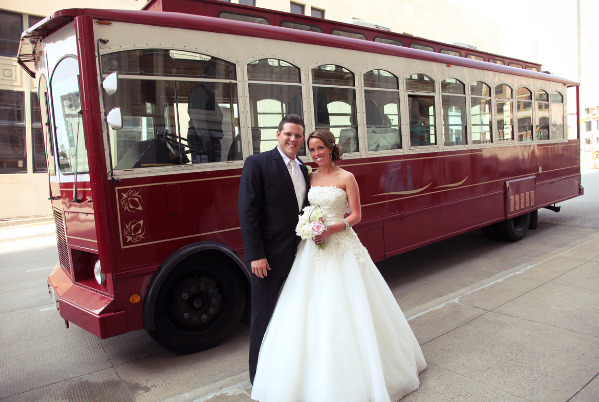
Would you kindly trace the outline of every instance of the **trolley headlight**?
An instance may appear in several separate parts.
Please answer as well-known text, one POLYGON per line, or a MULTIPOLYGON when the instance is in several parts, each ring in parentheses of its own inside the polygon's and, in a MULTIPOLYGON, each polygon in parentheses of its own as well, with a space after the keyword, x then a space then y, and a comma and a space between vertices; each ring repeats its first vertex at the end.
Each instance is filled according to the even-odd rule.
POLYGON ((95 278, 99 285, 104 286, 106 278, 104 273, 101 272, 101 267, 100 260, 97 260, 94 266, 94 274, 95 278))

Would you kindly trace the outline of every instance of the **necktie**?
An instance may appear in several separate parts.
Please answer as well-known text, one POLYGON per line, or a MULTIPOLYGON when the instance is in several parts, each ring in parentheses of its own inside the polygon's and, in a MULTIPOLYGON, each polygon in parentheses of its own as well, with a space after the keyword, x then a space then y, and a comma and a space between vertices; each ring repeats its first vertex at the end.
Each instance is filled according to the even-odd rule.
POLYGON ((296 163, 294 160, 290 160, 287 165, 293 184, 297 202, 298 204, 298 209, 301 209, 302 203, 303 200, 301 200, 300 195, 300 191, 298 183, 297 170, 296 163))

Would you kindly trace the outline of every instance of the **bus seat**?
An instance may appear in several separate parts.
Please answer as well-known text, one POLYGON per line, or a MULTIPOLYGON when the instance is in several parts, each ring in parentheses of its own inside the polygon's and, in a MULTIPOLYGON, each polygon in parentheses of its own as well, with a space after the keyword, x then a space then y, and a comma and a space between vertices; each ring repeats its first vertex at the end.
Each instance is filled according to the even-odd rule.
POLYGON ((354 128, 344 128, 346 129, 341 129, 339 139, 339 144, 341 145, 343 152, 356 152, 358 149, 358 142, 357 133, 354 128))
MULTIPOLYGON (((241 160, 243 159, 241 146, 242 146, 240 134, 237 134, 234 140, 229 149, 227 157, 227 161, 241 160)), ((251 128, 252 136, 252 140, 253 154, 260 153, 261 137, 261 133, 260 129, 256 128, 251 128)))

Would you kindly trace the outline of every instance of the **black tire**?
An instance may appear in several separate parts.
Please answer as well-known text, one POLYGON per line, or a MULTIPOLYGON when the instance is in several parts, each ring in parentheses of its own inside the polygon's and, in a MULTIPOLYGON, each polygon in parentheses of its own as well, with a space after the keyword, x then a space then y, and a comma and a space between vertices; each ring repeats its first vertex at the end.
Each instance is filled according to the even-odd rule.
POLYGON ((536 230, 538 226, 538 210, 536 210, 530 213, 530 220, 528 228, 530 230, 536 230))
POLYGON ((246 298, 242 275, 230 260, 216 253, 208 252, 187 259, 181 262, 161 285, 157 295, 154 307, 154 329, 147 332, 163 347, 176 353, 189 354, 212 348, 230 336, 236 329, 243 313, 246 298))
POLYGON ((500 239, 500 237, 498 231, 497 224, 492 224, 485 227, 481 228, 482 233, 488 238, 492 240, 496 240, 500 239))
POLYGON ((530 221, 530 215, 531 214, 528 213, 509 219, 502 221, 497 224, 498 232, 504 240, 513 242, 521 240, 525 235, 528 229, 530 221))

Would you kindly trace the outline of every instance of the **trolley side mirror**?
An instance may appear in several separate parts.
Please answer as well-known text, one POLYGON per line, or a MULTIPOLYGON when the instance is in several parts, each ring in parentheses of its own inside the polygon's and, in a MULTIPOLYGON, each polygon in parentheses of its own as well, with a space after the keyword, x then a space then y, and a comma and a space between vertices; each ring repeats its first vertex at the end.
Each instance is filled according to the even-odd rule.
POLYGON ((114 108, 107 114, 106 119, 107 122, 113 130, 118 130, 122 128, 123 124, 121 112, 121 108, 114 108))
POLYGON ((113 72, 104 79, 102 85, 104 89, 108 95, 111 95, 117 92, 118 86, 118 76, 117 72, 113 72))

